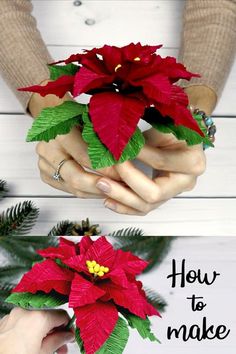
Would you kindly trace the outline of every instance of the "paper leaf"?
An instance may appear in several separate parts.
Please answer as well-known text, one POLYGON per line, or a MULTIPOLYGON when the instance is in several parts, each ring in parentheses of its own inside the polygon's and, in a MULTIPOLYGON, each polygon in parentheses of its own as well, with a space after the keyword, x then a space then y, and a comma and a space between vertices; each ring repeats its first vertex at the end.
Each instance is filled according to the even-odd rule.
POLYGON ((128 321, 130 327, 136 329, 140 335, 143 339, 148 339, 151 341, 156 341, 160 343, 160 342, 151 331, 151 323, 148 317, 145 319, 141 319, 141 318, 134 315, 126 312, 122 312, 122 313, 128 321))
POLYGON ((82 354, 86 354, 84 349, 83 342, 81 338, 79 328, 76 327, 75 332, 75 338, 78 345, 80 349, 80 353, 82 354))
POLYGON ((48 65, 48 68, 50 72, 50 80, 56 80, 60 77, 64 75, 75 75, 78 70, 79 70, 79 66, 78 66, 71 63, 70 64, 64 65, 48 65))
POLYGON ((114 329, 116 325, 118 318, 118 313, 117 309, 113 303, 109 302, 105 302, 97 301, 95 303, 81 307, 74 308, 74 310, 76 317, 76 325, 80 331, 80 335, 82 339, 86 354, 93 354, 102 347, 109 337, 114 329))
POLYGON ((115 160, 113 156, 103 143, 100 140, 98 136, 93 129, 93 125, 87 113, 84 113, 83 116, 84 126, 82 135, 84 140, 88 143, 88 152, 91 162, 93 168, 98 169, 114 165, 114 164, 121 163, 127 160, 131 160, 135 158, 138 154, 142 147, 144 146, 145 140, 139 128, 137 127, 135 132, 129 141, 122 154, 119 160, 115 160))
POLYGON ((207 130, 202 121, 201 116, 193 115, 199 127, 205 136, 203 137, 193 130, 182 125, 175 125, 172 119, 168 117, 163 117, 157 110, 153 108, 148 108, 145 112, 143 119, 147 121, 150 124, 156 129, 163 133, 171 133, 175 135, 178 140, 185 140, 188 146, 203 143, 214 147, 213 143, 212 143, 207 135, 207 130))
POLYGON ((58 106, 54 107, 49 107, 42 110, 40 114, 34 122, 31 128, 28 133, 27 137, 27 141, 44 141, 48 142, 49 140, 54 139, 57 135, 70 133, 69 132, 74 125, 78 125, 80 121, 79 119, 82 114, 88 107, 73 101, 65 101, 64 103, 58 106))
POLYGON ((26 292, 22 292, 24 293, 12 293, 5 301, 7 302, 23 308, 54 308, 62 305, 68 302, 68 297, 62 295, 55 292, 52 292, 48 294, 41 292, 34 294, 26 292))
POLYGON ((115 327, 113 331, 108 339, 105 343, 96 353, 97 354, 122 354, 127 343, 129 336, 129 332, 128 327, 124 319, 123 319, 119 317, 119 318, 115 327))

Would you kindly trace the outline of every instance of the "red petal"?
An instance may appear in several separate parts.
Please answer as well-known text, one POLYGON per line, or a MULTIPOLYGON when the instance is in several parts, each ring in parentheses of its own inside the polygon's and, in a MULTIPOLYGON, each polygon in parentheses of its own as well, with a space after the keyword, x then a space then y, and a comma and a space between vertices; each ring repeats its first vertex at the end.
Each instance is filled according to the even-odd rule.
POLYGON ((152 53, 153 55, 156 51, 158 49, 162 47, 162 45, 150 46, 148 45, 142 46, 140 42, 136 44, 132 43, 128 45, 121 48, 123 57, 123 60, 133 61, 136 57, 139 57, 141 59, 145 58, 149 58, 151 61, 152 53))
POLYGON ((158 71, 159 72, 169 77, 173 81, 171 82, 176 81, 182 78, 183 79, 189 80, 193 77, 200 77, 200 75, 199 74, 195 74, 188 71, 186 69, 184 65, 180 63, 177 63, 175 58, 174 57, 170 57, 162 58, 159 56, 157 56, 156 61, 157 61, 157 65, 156 67, 158 71))
POLYGON ((34 265, 30 271, 24 275, 19 284, 14 288, 13 292, 26 292, 35 293, 38 291, 42 291, 46 293, 50 292, 52 289, 62 294, 68 295, 70 291, 71 282, 75 274, 70 270, 59 267, 54 261, 50 260, 46 260, 42 262, 34 265))
POLYGON ((171 85, 167 77, 164 76, 159 74, 156 74, 143 79, 142 80, 132 81, 131 84, 135 86, 142 86, 143 88, 144 94, 149 98, 147 99, 152 100, 156 102, 164 103, 166 104, 170 102, 171 90, 171 85))
POLYGON ((85 254, 86 252, 93 243, 94 241, 90 238, 92 237, 87 236, 83 236, 79 244, 80 252, 81 255, 85 254))
POLYGON ((102 55, 104 61, 106 66, 110 73, 114 73, 114 71, 117 65, 122 63, 122 49, 115 46, 104 45, 103 47, 98 49, 97 52, 98 54, 102 55))
POLYGON ((112 245, 108 242, 105 236, 101 236, 103 237, 98 238, 88 250, 85 257, 86 259, 91 261, 94 260, 99 264, 103 266, 109 267, 111 269, 113 267, 115 256, 115 250, 114 250, 112 245))
POLYGON ((23 88, 19 88, 18 91, 24 91, 35 92, 39 93, 43 97, 49 94, 53 94, 61 98, 68 92, 72 93, 73 89, 74 79, 76 77, 69 75, 65 75, 60 77, 56 80, 51 82, 48 82, 45 86, 37 85, 23 88))
POLYGON ((106 292, 101 289, 95 285, 91 282, 85 279, 78 274, 76 274, 75 277, 72 282, 71 290, 69 300, 69 307, 73 308, 82 306, 94 303, 98 298, 102 297, 105 293, 106 292))
POLYGON ((86 259, 87 260, 84 255, 76 255, 78 256, 74 256, 67 259, 64 259, 63 262, 65 264, 71 268, 76 270, 78 272, 84 272, 88 274, 89 274, 88 271, 86 263, 86 259))
POLYGON ((108 92, 106 93, 101 93, 93 95, 90 101, 90 106, 89 111, 94 127, 95 132, 96 132, 104 145, 106 145, 110 152, 111 152, 117 161, 120 157, 129 140, 133 134, 142 115, 145 107, 143 102, 140 101, 135 98, 115 93, 108 92))
POLYGON ((45 258, 49 258, 53 259, 57 258, 63 260, 71 257, 76 255, 76 246, 74 242, 67 240, 61 237, 60 239, 60 243, 58 247, 50 247, 42 250, 38 250, 37 253, 43 257, 45 258))
POLYGON ((76 53, 78 54, 73 54, 68 58, 64 60, 62 60, 48 64, 51 65, 55 65, 61 63, 69 64, 70 63, 75 62, 79 62, 81 58, 81 56, 84 54, 80 54, 76 53))
POLYGON ((106 274, 102 279, 109 279, 114 283, 120 286, 125 288, 129 286, 128 281, 126 274, 124 270, 120 268, 115 268, 115 269, 106 274))
POLYGON ((144 319, 145 319, 148 313, 159 314, 153 307, 152 312, 146 300, 139 290, 135 283, 130 283, 128 289, 124 288, 121 288, 111 284, 104 283, 99 286, 107 292, 107 298, 112 298, 116 304, 123 307, 127 309, 132 313, 144 319))
POLYGON ((76 73, 75 77, 75 81, 73 94, 74 98, 82 93, 86 93, 91 90, 93 89, 100 88, 105 85, 113 82, 113 76, 108 75, 103 73, 97 73, 88 69, 84 67, 83 67, 76 73))
POLYGON ((105 342, 109 337, 114 329, 118 319, 118 312, 116 308, 112 303, 108 303, 96 302, 95 304, 87 305, 83 307, 75 309, 76 320, 76 324, 80 331, 80 335, 82 339, 84 346, 86 354, 95 354, 98 350, 105 342))
POLYGON ((120 266, 118 267, 122 267, 126 273, 131 273, 129 274, 137 275, 141 273, 148 265, 148 262, 143 260, 138 257, 134 255, 130 252, 125 252, 121 250, 117 250, 116 253, 115 265, 116 264, 120 266))

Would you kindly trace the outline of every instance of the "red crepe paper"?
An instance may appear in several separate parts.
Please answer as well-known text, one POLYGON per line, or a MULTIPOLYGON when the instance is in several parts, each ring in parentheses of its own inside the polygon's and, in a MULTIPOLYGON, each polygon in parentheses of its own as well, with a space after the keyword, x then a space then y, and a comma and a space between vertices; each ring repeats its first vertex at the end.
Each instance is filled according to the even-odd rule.
POLYGON ((144 115, 145 109, 152 106, 158 110, 163 117, 171 117, 175 125, 181 125, 197 132, 203 138, 204 134, 188 109, 188 98, 182 89, 174 84, 180 79, 189 80, 193 77, 199 77, 199 75, 187 71, 183 64, 177 63, 175 58, 171 57, 163 58, 155 53, 162 45, 152 46, 131 43, 121 48, 114 46, 103 45, 103 47, 85 51, 81 54, 73 54, 67 59, 52 64, 77 62, 80 67, 76 74, 69 76, 65 75, 45 86, 34 86, 19 90, 37 92, 44 96, 52 93, 62 98, 68 90, 75 97, 83 93, 92 95, 89 107, 89 112, 93 127, 100 140, 112 154, 117 162, 134 133, 139 121, 144 115))
POLYGON ((158 311, 151 305, 147 301, 145 293, 142 288, 142 283, 134 278, 139 274, 147 267, 148 263, 129 252, 125 252, 121 250, 115 250, 105 237, 103 236, 94 241, 88 236, 84 236, 78 245, 61 237, 59 247, 51 247, 37 252, 47 259, 40 263, 35 265, 28 273, 24 275, 20 282, 12 292, 26 292, 35 293, 40 290, 47 293, 53 290, 68 296, 69 307, 73 308, 76 316, 76 323, 79 329, 85 350, 87 354, 94 354, 105 342, 109 337, 114 329, 118 319, 118 314, 120 307, 145 320, 147 316, 159 315, 158 311))

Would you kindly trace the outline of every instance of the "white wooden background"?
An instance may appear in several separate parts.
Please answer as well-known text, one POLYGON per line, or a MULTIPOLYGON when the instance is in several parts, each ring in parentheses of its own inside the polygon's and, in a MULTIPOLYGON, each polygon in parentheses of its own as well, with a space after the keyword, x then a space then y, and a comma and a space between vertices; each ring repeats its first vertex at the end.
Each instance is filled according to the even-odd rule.
MULTIPOLYGON (((235 156, 236 106, 235 102, 236 84, 236 64, 235 62, 222 97, 214 113, 216 123, 218 130, 217 135, 216 148, 206 151, 208 165, 206 173, 200 177, 196 188, 173 199, 155 211, 142 218, 119 215, 105 209, 101 201, 93 200, 79 200, 52 189, 40 181, 37 166, 37 159, 34 150, 34 144, 26 143, 25 138, 27 131, 31 124, 31 119, 24 114, 21 107, 4 82, 0 78, 0 177, 8 180, 11 190, 8 196, 0 206, 4 208, 30 197, 41 210, 39 221, 32 233, 45 235, 52 225, 61 220, 66 219, 78 220, 90 216, 93 222, 100 223, 105 233, 122 227, 135 226, 141 227, 149 235, 196 235, 215 236, 235 235, 236 225, 236 160, 235 156)), ((134 0, 130 1, 118 0, 83 0, 81 6, 74 6, 73 0, 33 0, 34 8, 34 14, 38 22, 38 26, 51 53, 55 59, 60 59, 78 51, 82 48, 108 44, 124 45, 132 41, 153 44, 163 43, 165 48, 160 51, 163 56, 170 55, 177 56, 180 40, 182 13, 184 1, 180 0, 134 0), (93 22, 93 26, 86 24, 93 22)))
MULTIPOLYGON (((131 331, 129 341, 124 354, 193 354, 220 354, 223 352, 229 354, 234 354, 236 345, 236 320, 235 316, 236 310, 236 285, 235 281, 236 261, 236 237, 180 237, 173 241, 171 249, 167 256, 159 267, 148 273, 140 278, 145 286, 149 287, 160 293, 168 303, 167 311, 162 315, 162 319, 156 318, 152 319, 153 327, 153 331, 161 341, 162 345, 143 340, 137 335, 135 331, 131 331), (206 316, 209 325, 215 325, 224 324, 232 331, 227 339, 223 341, 191 341, 184 343, 180 340, 175 339, 168 341, 166 335, 168 325, 178 329, 183 323, 189 327, 193 324, 201 324, 202 316, 206 316), (166 278, 171 272, 171 265, 172 259, 176 259, 178 271, 181 263, 184 258, 186 259, 186 271, 192 269, 196 270, 201 268, 203 274, 207 271, 211 275, 214 270, 221 274, 212 286, 193 284, 188 285, 183 289, 177 287, 172 290, 170 281, 166 278), (190 304, 186 297, 190 297, 194 294, 197 296, 203 296, 207 306, 202 312, 197 313, 190 310, 190 304)), ((78 354, 78 350, 75 344, 71 344, 69 354, 78 354)), ((3 255, 0 254, 0 264, 5 263, 3 255)))

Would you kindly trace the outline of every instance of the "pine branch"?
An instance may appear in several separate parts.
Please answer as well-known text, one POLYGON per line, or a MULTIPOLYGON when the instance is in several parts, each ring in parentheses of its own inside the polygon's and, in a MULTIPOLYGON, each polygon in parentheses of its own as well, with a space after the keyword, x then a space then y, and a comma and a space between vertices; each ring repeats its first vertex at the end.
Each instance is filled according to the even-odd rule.
POLYGON ((29 267, 25 265, 24 265, 11 264, 6 266, 0 267, 0 284, 8 285, 11 284, 16 284, 19 280, 19 279, 23 274, 29 270, 29 267))
POLYGON ((35 262, 39 261, 43 258, 37 254, 35 250, 45 248, 51 246, 57 246, 58 242, 57 238, 48 237, 42 236, 44 237, 30 236, 0 236, 0 250, 4 252, 8 257, 10 262, 14 262, 15 265, 19 264, 20 265, 25 265, 29 267, 35 262))
POLYGON ((163 297, 159 294, 153 290, 149 288, 145 287, 144 286, 144 290, 146 294, 149 303, 150 303, 160 312, 164 312, 167 305, 167 304, 163 297))
POLYGON ((10 294, 12 289, 13 289, 14 285, 10 284, 6 285, 4 284, 0 284, 0 318, 4 316, 10 312, 13 307, 13 305, 6 303, 5 300, 10 294))
POLYGON ((138 228, 127 228, 123 229, 113 232, 107 235, 109 236, 118 238, 119 237, 137 237, 144 236, 143 230, 142 230, 138 228))
POLYGON ((113 236, 115 241, 114 246, 117 249, 121 249, 124 251, 129 251, 146 260, 149 261, 149 264, 145 271, 146 272, 152 269, 156 265, 161 263, 170 248, 171 243, 174 239, 174 237, 170 237, 166 236, 165 237, 159 236, 138 236, 134 235, 126 237, 122 236, 113 236))
POLYGON ((97 235, 100 233, 100 229, 98 224, 91 225, 89 219, 87 218, 86 220, 82 220, 81 224, 76 222, 71 222, 67 220, 59 223, 49 232, 48 236, 82 236, 86 235, 93 236, 97 235))
POLYGON ((3 180, 0 180, 0 199, 2 199, 8 191, 7 183, 3 180))
POLYGON ((18 204, 8 209, 0 215, 0 235, 9 236, 15 236, 15 235, 19 236, 27 234, 31 230, 35 223, 39 213, 39 209, 35 207, 31 201, 27 201, 18 204))

